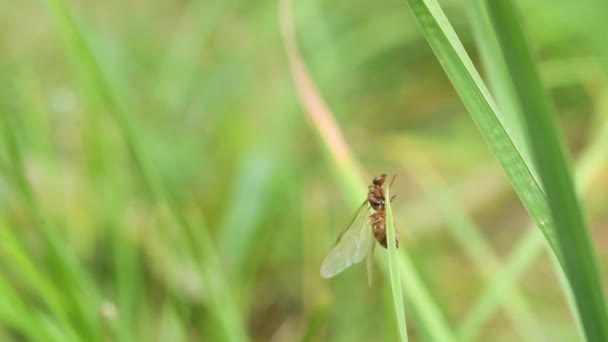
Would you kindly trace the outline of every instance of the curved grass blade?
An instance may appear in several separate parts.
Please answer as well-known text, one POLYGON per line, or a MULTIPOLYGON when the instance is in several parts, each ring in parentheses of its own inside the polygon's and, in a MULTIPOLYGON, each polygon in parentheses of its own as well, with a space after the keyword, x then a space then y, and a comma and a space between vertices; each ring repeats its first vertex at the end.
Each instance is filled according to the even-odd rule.
MULTIPOLYGON (((512 82, 487 11, 485 0, 469 0, 468 10, 476 42, 492 91, 501 109, 507 127, 512 128, 514 142, 520 149, 524 158, 527 162, 533 160, 526 140, 525 125, 519 104, 515 100, 515 87, 512 82)), ((475 339, 485 324, 498 308, 498 304, 504 300, 504 294, 509 293, 510 289, 515 287, 522 274, 547 247, 543 237, 532 224, 526 231, 491 284, 486 287, 460 327, 460 336, 468 340, 475 339)), ((603 123, 601 129, 590 144, 580 154, 577 163, 576 178, 579 189, 583 193, 587 193, 593 180, 602 169, 600 163, 605 159, 608 142, 608 123, 603 123)), ((554 262, 555 269, 581 337, 584 335, 577 315, 572 292, 565 275, 558 262, 554 262)), ((596 111, 598 116, 602 116, 606 109, 602 104, 607 101, 599 100, 596 111)), ((534 175, 539 174, 533 170, 534 175)))
POLYGON ((587 340, 594 341, 608 341, 608 312, 593 248, 588 234, 586 222, 577 198, 562 140, 559 135, 554 111, 543 89, 534 62, 533 57, 523 32, 516 7, 509 0, 488 1, 488 9, 507 65, 516 90, 517 98, 524 110, 528 131, 528 135, 535 160, 547 197, 554 223, 556 240, 562 253, 564 267, 572 288, 587 340))
POLYGON ((484 71, 487 78, 489 88, 501 111, 500 116, 505 127, 511 136, 514 144, 522 156, 537 181, 538 179, 538 174, 533 163, 530 149, 524 129, 523 115, 517 102, 513 100, 515 90, 512 84, 509 80, 508 71, 505 65, 496 36, 489 18, 485 4, 485 0, 469 0, 467 3, 467 10, 475 40, 475 44, 478 50, 484 71))
MULTIPOLYGON (((411 177, 423 190, 424 194, 430 198, 437 209, 439 215, 445 217, 447 229, 451 236, 458 244, 471 261, 488 286, 500 271, 502 267, 500 259, 485 239, 472 219, 467 215, 466 210, 459 205, 442 180, 440 174, 429 165, 417 170, 412 170, 411 177)), ((539 321, 532 311, 524 294, 515 286, 505 292, 501 292, 501 296, 496 304, 500 303, 503 311, 515 328, 522 339, 528 341, 541 341, 544 334, 539 321)), ((479 332, 482 324, 471 326, 472 329, 461 330, 460 337, 462 341, 474 340, 475 335, 479 332)), ((544 240, 537 230, 534 231, 544 245, 544 240)))
MULTIPOLYGON (((15 189, 28 214, 32 219, 49 253, 48 261, 49 268, 55 271, 56 281, 64 285, 64 299, 70 310, 73 310, 76 314, 69 318, 74 327, 78 327, 78 332, 82 337, 92 341, 98 340, 99 332, 99 326, 91 309, 96 307, 99 302, 99 296, 91 280, 87 277, 85 269, 69 250, 63 248, 62 240, 60 236, 59 231, 53 223, 47 223, 47 217, 43 211, 30 180, 27 176, 22 148, 18 142, 18 131, 14 121, 16 117, 10 109, 4 107, 6 103, 0 103, 8 114, 3 115, 0 123, 0 127, 9 156, 9 169, 8 176, 15 185, 15 189)), ((63 312, 62 304, 58 304, 55 308, 62 308, 57 312, 63 312)))
MULTIPOLYGON (((295 29, 291 12, 291 4, 289 0, 279 0, 279 18, 288 61, 297 91, 301 102, 306 111, 311 124, 319 133, 322 145, 327 151, 335 174, 346 194, 346 198, 354 206, 360 203, 360 199, 365 197, 365 184, 362 180, 359 168, 331 112, 319 94, 314 83, 311 78, 299 52, 295 36, 295 29)), ((400 280, 412 309, 420 320, 421 328, 435 341, 455 341, 455 335, 446 320, 441 310, 423 283, 405 252, 400 252, 397 258, 401 273, 405 275, 400 280)), ((385 265, 381 263, 380 268, 387 272, 385 265)))
POLYGON ((47 6, 59 32, 65 42, 65 48, 81 69, 84 84, 95 91, 107 107, 120 128, 126 145, 133 161, 142 186, 150 202, 167 203, 171 219, 187 234, 188 246, 192 251, 208 285, 208 306, 224 338, 231 341, 247 341, 246 329, 240 316, 240 312, 220 264, 216 262, 217 256, 215 245, 207 231, 206 225, 200 223, 197 231, 188 221, 168 192, 160 174, 156 172, 144 146, 142 137, 129 113, 127 105, 109 76, 109 74, 92 49, 90 44, 64 0, 44 0, 47 6))
POLYGON ((555 254, 561 259, 561 253, 553 235, 553 223, 544 193, 531 171, 532 167, 526 163, 521 154, 513 143, 510 135, 502 121, 495 103, 457 36, 437 2, 433 0, 407 0, 410 7, 423 33, 475 123, 509 179, 514 189, 533 220, 544 234, 555 254))
MULTIPOLYGON (((531 226, 520 240, 491 284, 486 287, 461 327, 461 335, 474 339, 480 328, 489 318, 497 308, 503 293, 508 293, 511 288, 515 286, 516 282, 532 263, 547 247, 546 242, 533 225, 531 226)), ((608 159, 608 122, 604 122, 596 138, 581 153, 577 162, 576 173, 577 188, 584 194, 588 194, 594 180, 603 169, 601 164, 608 159)), ((565 278, 565 273, 559 269, 558 275, 568 301, 571 307, 572 312, 582 337, 582 327, 574 306, 572 291, 565 278)), ((608 111, 608 106, 600 106, 597 111, 604 112, 608 111)))
MULTIPOLYGON (((66 300, 60 296, 62 292, 53 283, 48 280, 49 277, 41 273, 35 262, 30 257, 10 228, 4 222, 0 221, 0 248, 3 262, 15 268, 20 279, 17 283, 26 284, 27 290, 39 297, 48 308, 48 312, 54 316, 53 325, 62 332, 62 341, 78 341, 78 333, 70 323, 66 300)), ((20 294, 16 292, 17 286, 3 277, 0 281, 0 294, 0 313, 3 323, 11 325, 29 338, 35 341, 42 341, 49 340, 49 333, 35 317, 36 315, 30 306, 23 302, 20 294), (41 339, 35 336, 48 336, 41 339)))

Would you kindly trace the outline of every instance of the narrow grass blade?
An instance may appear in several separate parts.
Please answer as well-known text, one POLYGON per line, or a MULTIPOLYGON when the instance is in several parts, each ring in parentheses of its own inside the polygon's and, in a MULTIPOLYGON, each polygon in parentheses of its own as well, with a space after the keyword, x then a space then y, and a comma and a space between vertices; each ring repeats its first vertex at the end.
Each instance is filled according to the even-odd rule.
MULTIPOLYGON (((508 293, 510 288, 514 287, 524 272, 548 246, 541 235, 532 224, 527 230, 507 259, 504 265, 496 276, 491 284, 487 286, 461 326, 461 336, 466 336, 473 340, 482 325, 491 317, 498 306, 504 293, 508 293)), ((577 163, 576 174, 577 185, 581 192, 587 194, 591 188, 592 182, 600 173, 603 169, 602 164, 608 157, 608 122, 604 122, 597 136, 581 154, 577 163)), ((562 281, 562 287, 569 302, 573 302, 571 289, 567 281, 562 281)), ((580 327, 580 322, 574 305, 571 305, 572 313, 580 327)), ((565 274, 560 267, 558 273, 561 282, 565 274)), ((607 108, 600 107, 599 111, 606 111, 607 108)), ((582 336, 582 325, 580 331, 582 336)))
POLYGON ((142 289, 140 257, 137 250, 132 247, 126 239, 118 224, 113 224, 111 228, 111 247, 110 251, 112 256, 116 273, 115 279, 116 285, 116 297, 120 320, 114 320, 115 326, 115 332, 117 340, 126 341, 133 339, 132 330, 132 326, 135 317, 131 316, 136 314, 136 309, 138 294, 142 289))
POLYGON ((276 176, 277 162, 274 151, 267 146, 255 146, 243 156, 234 180, 230 194, 230 203, 225 211, 224 217, 219 225, 218 244, 218 251, 231 251, 223 256, 223 264, 230 270, 237 272, 247 268, 246 263, 251 251, 251 245, 255 238, 260 233, 258 229, 261 215, 271 198, 271 189, 276 176), (251 200, 252 197, 257 199, 254 204, 251 200))
POLYGON ((69 309, 75 313, 71 317, 71 322, 78 330, 82 337, 93 341, 97 340, 99 333, 99 326, 96 321, 95 314, 95 309, 99 300, 97 292, 77 258, 72 255, 70 250, 64 248, 59 232, 54 225, 48 223, 29 180, 26 175, 22 148, 18 140, 18 133, 15 123, 15 111, 4 107, 8 104, 2 103, 3 109, 8 113, 2 116, 1 128, 3 132, 2 136, 9 155, 10 164, 8 176, 14 186, 17 193, 33 223, 37 228, 43 242, 48 250, 48 265, 55 273, 57 283, 63 284, 63 298, 68 304, 69 309))
MULTIPOLYGON (((402 284, 404 292, 407 297, 407 302, 411 304, 416 318, 420 319, 425 335, 430 337, 431 341, 449 342, 457 340, 456 336, 431 294, 422 280, 413 263, 406 251, 400 251, 398 259, 402 284)), ((379 266, 384 266, 384 263, 379 266)))
MULTIPOLYGON (((450 193, 449 189, 443 185, 440 175, 430 165, 421 169, 412 170, 411 174, 414 180, 419 183, 423 190, 435 205, 438 210, 438 214, 445 217, 448 232, 468 257, 488 285, 502 267, 499 258, 479 231, 472 219, 466 214, 466 210, 460 206, 450 193)), ((500 304, 506 315, 511 321, 519 334, 524 340, 537 341, 544 336, 539 321, 531 310, 525 296, 514 286, 510 291, 503 293, 500 304)), ((475 336, 481 329, 469 329, 460 334, 461 340, 470 340, 469 336, 475 336)), ((479 325, 474 328, 480 328, 483 326, 479 325)), ((539 235, 537 231, 534 232, 539 235)))
MULTIPOLYGON (((69 9, 65 1, 59 0, 46 0, 47 7, 49 8, 58 30, 66 44, 66 49, 77 63, 83 73, 84 85, 98 93, 120 128, 128 150, 135 165, 135 170, 145 192, 151 202, 168 206, 172 222, 179 226, 187 237, 189 247, 197 257, 197 261, 202 269, 203 276, 209 283, 207 295, 209 307, 213 317, 219 321, 219 326, 225 339, 232 341, 245 341, 247 334, 239 310, 231 293, 222 268, 219 263, 207 261, 216 255, 215 247, 208 232, 198 233, 182 214, 166 189, 162 179, 153 166, 145 149, 141 135, 138 131, 124 101, 120 96, 116 86, 112 83, 108 73, 98 59, 69 9)), ((203 225, 196 228, 204 231, 207 227, 203 225)))
MULTIPOLYGON (((350 204, 355 207, 365 195, 366 186, 362 180, 360 171, 349 147, 345 141, 335 120, 328 107, 317 90, 304 63, 298 49, 295 36, 295 29, 289 0, 279 0, 279 17, 287 56, 298 95, 313 127, 318 132, 321 139, 321 143, 328 153, 333 170, 343 189, 350 204)), ((404 252, 397 254, 400 273, 405 275, 400 280, 410 304, 421 324, 421 328, 436 341, 455 341, 455 335, 446 320, 439 306, 434 300, 417 273, 412 263, 404 252)), ((384 264, 380 264, 380 268, 387 272, 384 264)))
POLYGON ((336 167, 336 173, 349 198, 363 198, 365 192, 360 185, 363 179, 350 150, 336 122, 327 105, 319 94, 313 81, 310 76, 298 49, 293 18, 291 12, 291 0, 279 0, 279 19, 285 47, 290 68, 299 97, 312 125, 318 132, 324 145, 328 150, 336 167))
POLYGON ((118 96, 116 89, 112 85, 109 76, 93 51, 65 1, 61 0, 44 0, 51 13, 59 33, 65 42, 67 53, 76 63, 76 68, 81 74, 83 81, 83 86, 92 91, 109 109, 109 114, 113 116, 122 131, 122 135, 141 180, 145 191, 149 191, 152 198, 160 198, 162 193, 160 186, 160 182, 150 170, 150 166, 143 149, 141 138, 130 116, 126 105, 118 96))
POLYGON ((168 302, 163 305, 159 326, 158 341, 171 341, 180 342, 187 341, 185 329, 174 304, 168 302))
POLYGON ((511 76, 516 87, 517 97, 524 111, 528 130, 528 134, 538 170, 545 190, 553 219, 556 236, 564 261, 563 265, 573 290, 579 314, 588 340, 593 341, 608 340, 608 325, 604 324, 608 319, 608 314, 594 252, 588 233, 584 215, 578 202, 565 151, 559 135, 554 111, 542 87, 531 52, 523 32, 516 8, 511 1, 488 1, 488 10, 496 31, 511 76))
POLYGON ((467 10, 476 44, 479 52, 484 71, 488 81, 490 90, 500 109, 500 116, 515 145, 536 179, 538 179, 537 173, 533 163, 529 146, 525 132, 525 128, 520 107, 514 99, 514 88, 509 78, 507 69, 504 62, 496 36, 489 18, 485 4, 485 0, 467 0, 467 10))
POLYGON ((525 270, 541 253, 546 245, 545 241, 537 230, 532 230, 525 235, 511 254, 507 263, 494 278, 493 282, 487 285, 481 296, 473 306, 464 320, 459 329, 459 335, 463 341, 468 341, 475 340, 481 331, 485 323, 492 317, 502 301, 505 295, 517 282, 520 276, 525 270))
MULTIPOLYGON (((515 89, 489 17, 485 0, 469 0, 468 5, 469 15, 478 49, 493 92, 501 109, 505 123, 513 134, 514 141, 529 166, 532 158, 528 144, 520 105, 516 100, 515 89)), ((535 227, 531 226, 522 238, 492 284, 488 286, 472 310, 462 326, 463 333, 473 339, 487 320, 492 316, 503 296, 494 289, 500 287, 506 290, 500 293, 508 293, 507 289, 513 287, 523 271, 544 251, 546 246, 541 235, 535 231, 535 227), (523 263, 515 263, 521 253, 528 256, 523 263), (511 277, 504 278, 503 274, 511 273, 511 277), (502 278, 507 284, 499 283, 502 278), (515 268, 520 268, 517 272, 511 270, 515 268)), ((581 154, 577 169, 577 177, 579 188, 583 191, 587 192, 592 179, 601 169, 598 164, 603 160, 606 153, 605 148, 608 142, 608 124, 601 124, 602 128, 592 142, 581 154)), ((583 334, 573 301, 572 291, 566 280, 564 271, 557 261, 555 269, 582 337, 583 334)), ((600 100, 597 111, 603 111, 600 100)), ((534 167, 533 174, 539 179, 534 167)))
POLYGON ((433 0, 407 0, 414 15, 427 40, 437 57, 460 97, 490 148, 506 173, 514 189, 534 221, 544 234, 555 253, 560 257, 560 252, 553 235, 552 222, 544 193, 531 172, 532 167, 527 164, 513 142, 499 115, 497 108, 487 89, 457 36, 437 2, 433 0))
MULTIPOLYGON (((408 341, 404 308, 403 296, 398 261, 398 254, 396 243, 394 223, 390 199, 386 202, 386 222, 388 258, 388 264, 392 294, 400 339, 400 341, 408 341)), ((390 198, 389 187, 387 187, 385 197, 390 198)))
MULTIPOLYGON (((53 323, 62 333, 62 341, 73 341, 78 340, 69 325, 69 321, 57 292, 48 283, 43 285, 46 281, 44 277, 37 273, 33 265, 27 258, 26 254, 21 248, 8 228, 4 223, 0 223, 0 247, 3 262, 9 265, 13 265, 18 275, 23 277, 24 281, 33 286, 32 291, 37 291, 39 296, 49 309, 57 315, 53 323), (37 279, 36 284, 32 283, 32 278, 37 279)), ((33 341, 48 341, 51 337, 48 331, 40 321, 39 317, 32 308, 30 303, 24 302, 22 292, 17 290, 18 286, 10 282, 3 274, 0 278, 0 322, 33 341)))
POLYGON ((68 311, 59 291, 52 284, 47 281, 47 277, 37 269, 34 262, 28 257, 28 253, 24 250, 12 231, 3 224, 0 227, 0 238, 2 238, 2 243, 3 259, 19 269, 19 275, 28 286, 31 291, 39 294, 45 304, 59 319, 63 319, 66 324, 69 324, 69 320, 68 311))

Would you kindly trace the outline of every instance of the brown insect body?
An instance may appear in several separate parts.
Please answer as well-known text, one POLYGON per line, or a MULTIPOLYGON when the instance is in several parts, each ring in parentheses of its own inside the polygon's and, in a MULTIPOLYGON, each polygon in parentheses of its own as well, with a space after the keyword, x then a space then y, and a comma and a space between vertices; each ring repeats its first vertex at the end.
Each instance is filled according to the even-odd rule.
MULTIPOLYGON (((339 236, 334 246, 322 262, 320 272, 321 276, 325 278, 330 278, 343 271, 352 265, 361 262, 367 255, 368 265, 368 278, 371 285, 372 264, 372 260, 375 244, 374 240, 384 247, 387 248, 385 193, 383 188, 386 178, 386 174, 382 174, 375 177, 368 189, 368 194, 366 199, 361 203, 354 216, 346 228, 339 236), (372 230, 371 235, 369 230, 371 227, 372 230)), ((398 247, 398 239, 395 240, 398 247)))
MULTIPOLYGON (((386 225, 385 196, 383 186, 386 179, 386 174, 377 175, 373 180, 373 184, 369 186, 368 195, 368 202, 370 206, 374 211, 369 217, 371 227, 372 227, 374 237, 383 247, 387 247, 386 225)), ((398 246, 398 239, 395 244, 398 246)))

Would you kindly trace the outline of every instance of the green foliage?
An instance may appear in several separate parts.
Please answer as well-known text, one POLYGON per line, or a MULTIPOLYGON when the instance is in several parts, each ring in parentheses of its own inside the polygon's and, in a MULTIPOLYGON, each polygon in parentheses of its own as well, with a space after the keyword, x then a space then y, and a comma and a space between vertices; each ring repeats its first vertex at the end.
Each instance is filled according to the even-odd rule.
POLYGON ((467 3, 412 0, 405 2, 289 1, 159 1, 155 2, 46 0, 0 3, 0 116, 0 340, 57 341, 229 341, 484 340, 569 341, 577 338, 577 317, 590 340, 602 333, 604 304, 598 289, 603 279, 594 262, 605 263, 602 226, 608 129, 607 43, 603 34, 602 4, 588 0, 576 5, 539 0, 525 3, 522 18, 509 18, 502 10, 494 27, 487 12, 489 1, 472 0, 467 3), (397 174, 389 193, 397 195, 387 208, 387 234, 399 236, 399 248, 376 248, 374 282, 368 287, 364 265, 356 265, 328 281, 319 277, 320 263, 355 208, 363 201, 372 174, 397 174), (585 195, 585 209, 577 204, 561 145, 569 147, 576 161, 576 183, 585 195), (538 64, 525 59, 527 48, 505 46, 505 37, 530 36, 531 50, 540 52, 538 64), (543 122, 529 124, 530 107, 546 110, 543 122), (559 256, 559 262, 542 256, 546 250, 559 256), (541 127, 531 136, 525 127, 541 127), (598 300, 580 301, 588 295, 598 300))
POLYGON ((516 92, 518 101, 526 114, 524 116, 530 142, 555 225, 555 235, 563 256, 562 264, 571 286, 587 340, 592 341, 608 340, 608 326, 603 322, 608 322, 608 312, 595 256, 582 210, 578 202, 567 159, 555 119, 555 112, 545 94, 531 53, 523 33, 518 13, 513 4, 508 0, 489 2, 488 7, 516 92))

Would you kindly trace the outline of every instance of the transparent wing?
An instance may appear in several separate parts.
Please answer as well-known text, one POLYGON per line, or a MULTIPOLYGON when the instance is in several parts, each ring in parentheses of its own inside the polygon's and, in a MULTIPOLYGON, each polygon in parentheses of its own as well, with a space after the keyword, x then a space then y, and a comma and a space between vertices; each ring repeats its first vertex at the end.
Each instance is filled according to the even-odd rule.
POLYGON ((335 245, 323 261, 321 266, 320 273, 322 277, 327 278, 332 277, 341 272, 353 264, 361 262, 369 252, 374 241, 369 221, 370 208, 365 201, 357 211, 354 218, 346 229, 338 239, 335 245))

